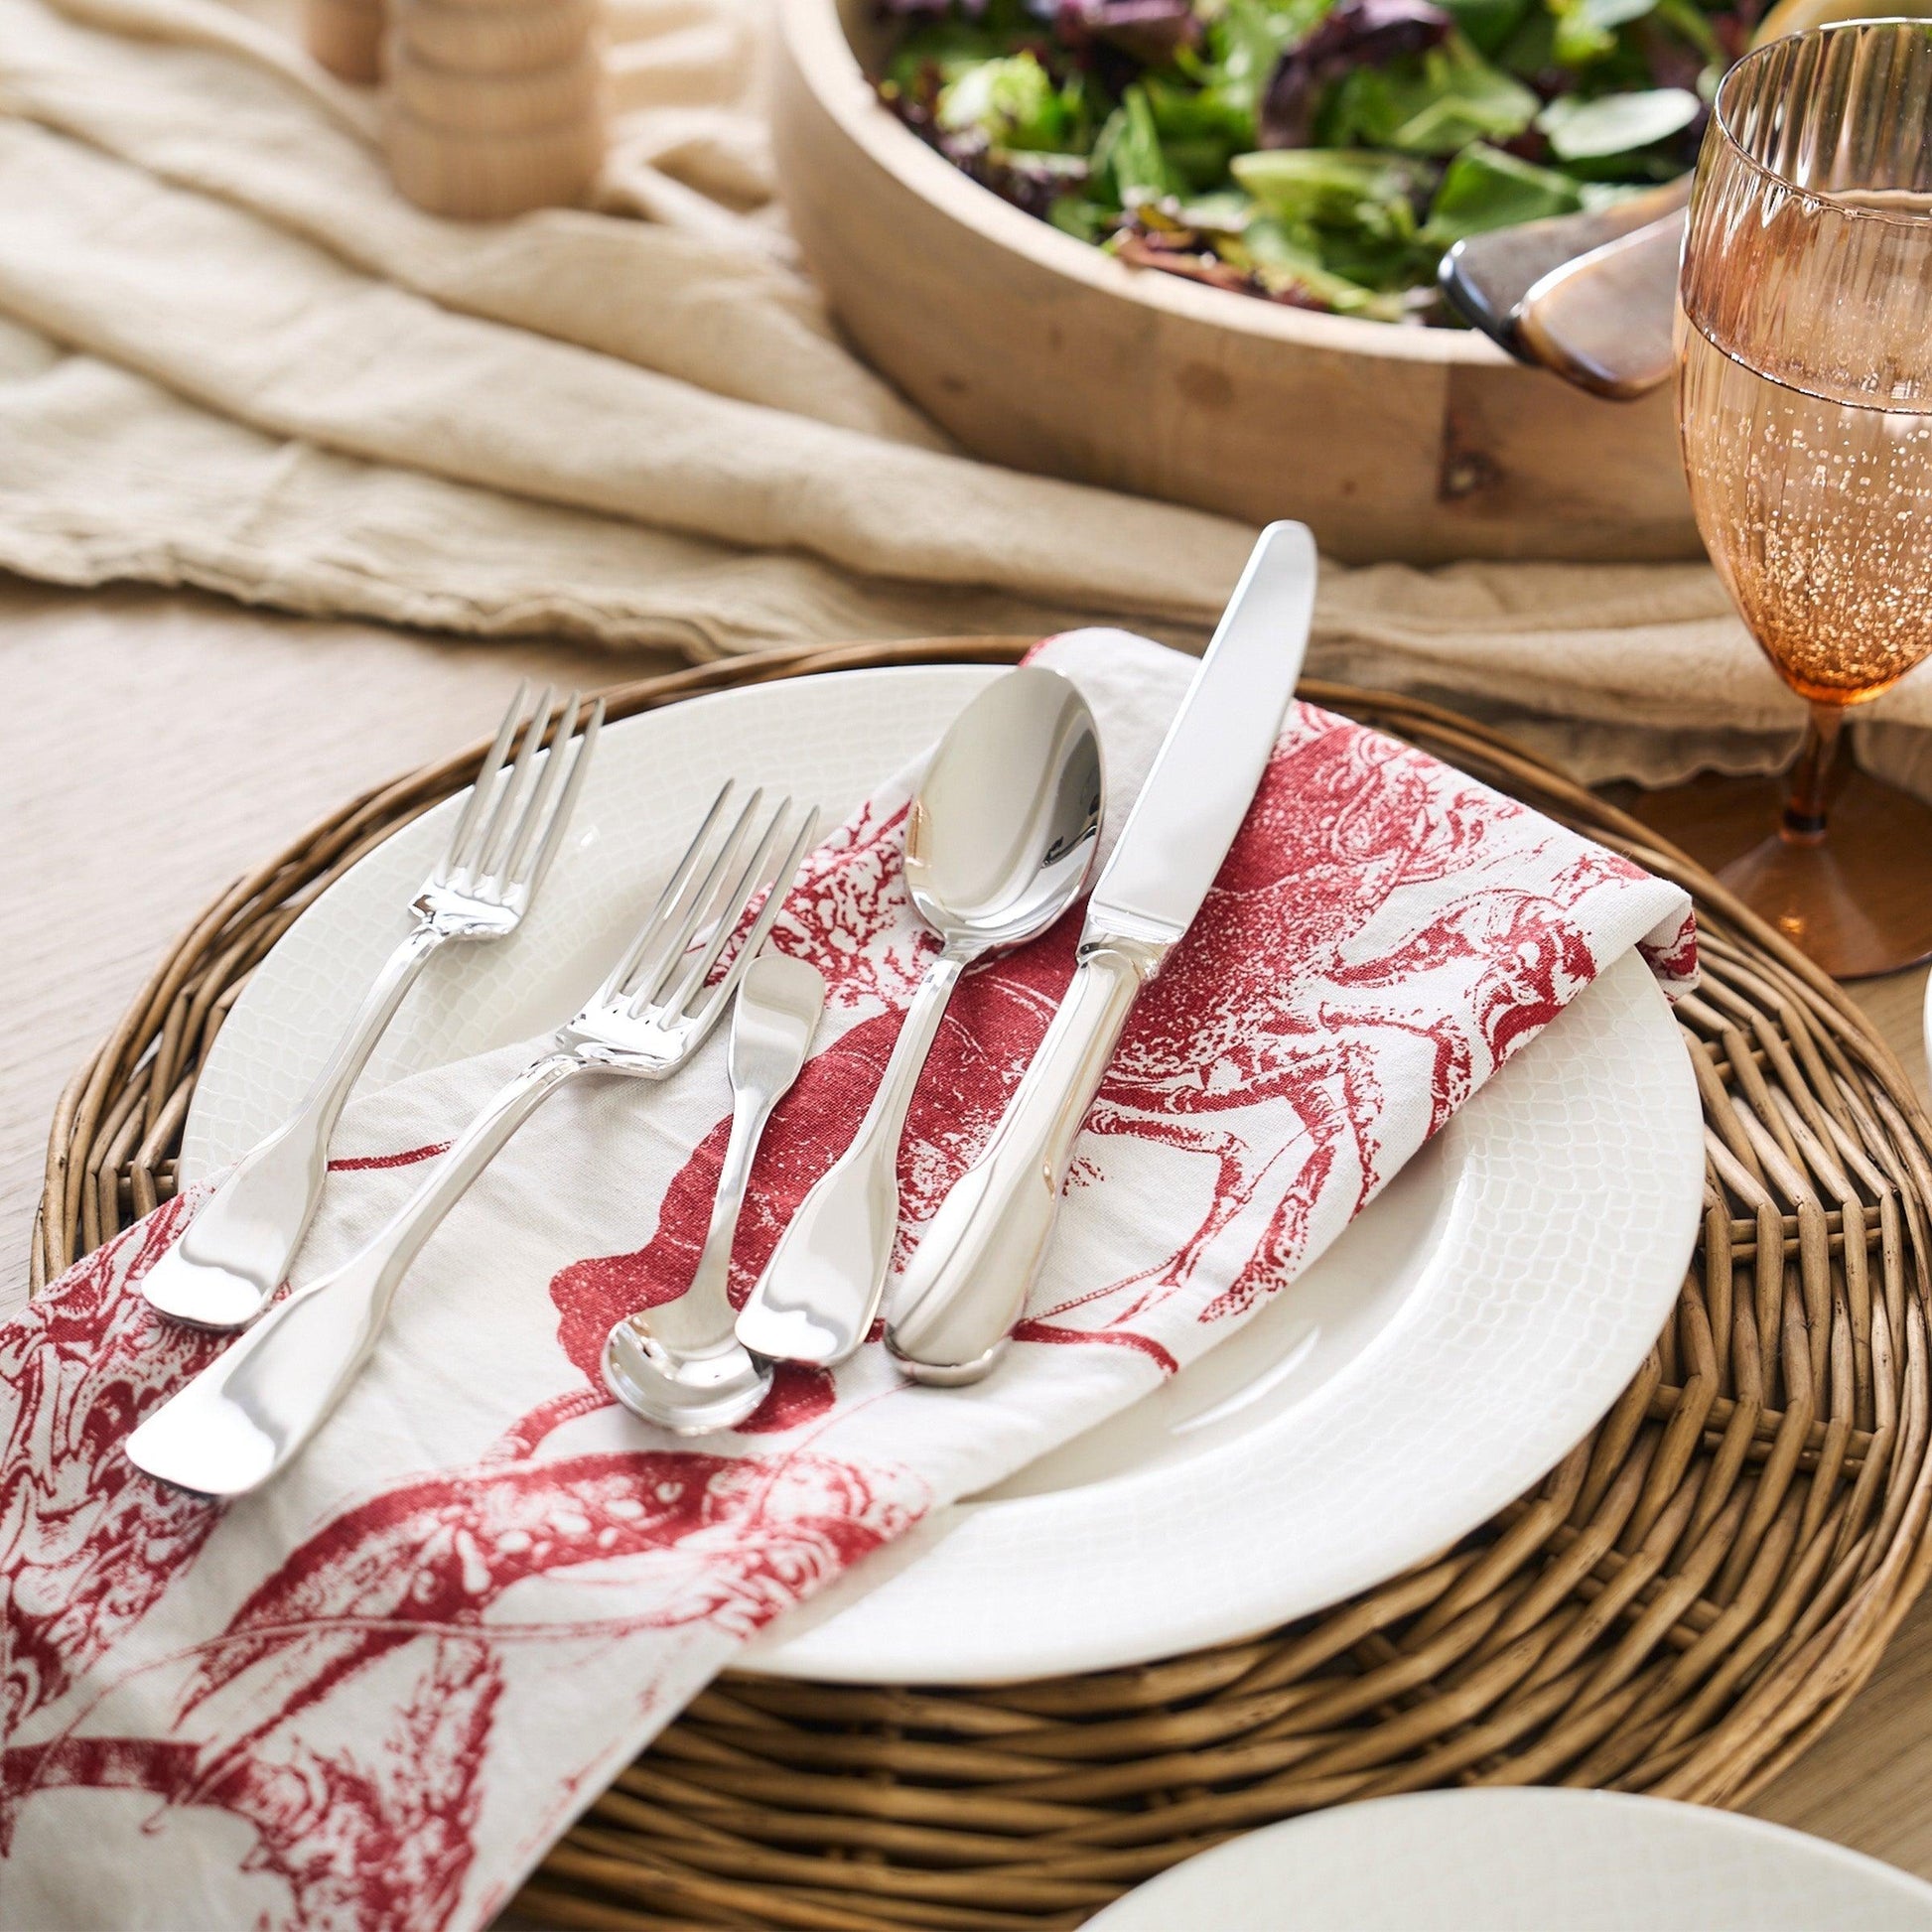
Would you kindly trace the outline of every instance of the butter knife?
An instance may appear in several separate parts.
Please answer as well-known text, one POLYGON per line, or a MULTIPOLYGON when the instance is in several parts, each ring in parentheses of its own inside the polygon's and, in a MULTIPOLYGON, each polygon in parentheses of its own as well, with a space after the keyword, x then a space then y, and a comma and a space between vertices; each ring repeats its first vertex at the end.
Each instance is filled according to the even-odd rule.
POLYGON ((1049 1243, 1070 1154, 1138 995, 1190 925, 1227 854, 1267 766, 1303 662, 1312 611, 1317 559, 1311 534, 1301 523, 1277 522, 1264 529, 1089 902, 1073 977, 1064 1000, 982 1156, 944 1197, 891 1300, 886 1339, 902 1372, 914 1381, 948 1386, 977 1381, 995 1364, 1022 1312, 1049 1243))

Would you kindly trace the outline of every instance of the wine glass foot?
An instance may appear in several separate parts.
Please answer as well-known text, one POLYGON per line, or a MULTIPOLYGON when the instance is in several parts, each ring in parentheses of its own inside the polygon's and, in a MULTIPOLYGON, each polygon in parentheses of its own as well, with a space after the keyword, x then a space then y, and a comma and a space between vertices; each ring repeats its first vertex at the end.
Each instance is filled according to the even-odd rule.
POLYGON ((1856 767, 1847 767, 1831 798, 1829 835, 1816 844, 1798 844, 1763 828, 1778 825, 1783 808, 1782 779, 1701 777, 1685 785, 1634 796, 1626 808, 1717 875, 1721 883, 1833 977, 1845 980, 1875 977, 1932 959, 1932 807, 1856 767))

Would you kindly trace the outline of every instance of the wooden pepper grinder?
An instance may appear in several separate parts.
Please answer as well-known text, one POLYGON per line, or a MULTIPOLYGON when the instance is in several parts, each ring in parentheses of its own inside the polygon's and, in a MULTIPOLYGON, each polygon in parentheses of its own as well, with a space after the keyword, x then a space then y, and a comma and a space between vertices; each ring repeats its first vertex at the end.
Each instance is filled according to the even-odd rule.
POLYGON ((303 19, 305 43, 314 59, 341 78, 362 84, 374 83, 380 76, 385 20, 383 0, 305 0, 303 19))
POLYGON ((433 212, 460 218, 490 219, 584 199, 599 177, 607 142, 604 80, 598 32, 600 0, 390 0, 391 29, 384 56, 386 152, 393 180, 407 198, 433 212))

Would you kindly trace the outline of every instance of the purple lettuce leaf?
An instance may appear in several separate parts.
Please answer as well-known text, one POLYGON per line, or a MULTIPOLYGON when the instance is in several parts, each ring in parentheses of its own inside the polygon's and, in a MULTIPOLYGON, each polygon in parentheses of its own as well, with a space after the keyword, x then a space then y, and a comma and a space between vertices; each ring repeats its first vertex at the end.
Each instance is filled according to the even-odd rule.
POLYGON ((1298 45, 1281 55, 1261 101, 1260 140, 1262 148, 1299 148, 1309 146, 1321 91, 1354 68, 1378 66, 1432 49, 1446 40, 1453 26, 1451 15, 1427 0, 1340 0, 1316 28, 1298 45))
POLYGON ((1190 0, 1057 0, 1053 15, 1053 33, 1060 44, 1078 53, 1097 40, 1121 51, 1148 68, 1168 65, 1180 50, 1198 45, 1203 30, 1190 0))

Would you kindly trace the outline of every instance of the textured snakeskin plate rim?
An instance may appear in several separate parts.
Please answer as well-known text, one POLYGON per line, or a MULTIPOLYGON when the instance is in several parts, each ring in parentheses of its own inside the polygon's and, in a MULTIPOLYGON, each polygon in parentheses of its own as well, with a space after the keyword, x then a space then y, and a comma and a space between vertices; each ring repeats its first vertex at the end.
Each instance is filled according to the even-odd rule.
MULTIPOLYGON (((1648 831, 1487 731, 1418 702, 1309 681, 1304 696, 1393 732, 1684 884, 1697 896, 1707 981, 1678 1011, 1703 1096, 1708 1146, 1705 1227, 1675 1315, 1613 1411, 1538 1487, 1435 1561, 1324 1613, 1247 1641, 1134 1669, 985 1690, 864 1689, 730 1676, 709 1690, 557 1845, 516 1903, 527 1919, 593 1932, 674 1932, 702 1926, 836 1932, 1072 1927, 1133 1884, 1240 1830, 1349 1799, 1449 1784, 1565 1783, 1735 1805, 1804 1750, 1861 1686, 1927 1576, 1931 1130, 1900 1069, 1860 1013, 1783 941, 1648 831)), ((206 1052, 247 975, 316 894, 390 831, 468 781, 481 746, 351 803, 223 895, 170 953, 57 1110, 32 1264, 36 1287, 169 1194, 182 1123, 206 1052)), ((1005 638, 788 649, 616 687, 614 718, 742 684, 857 666, 1015 659, 1027 640, 1005 638)))

